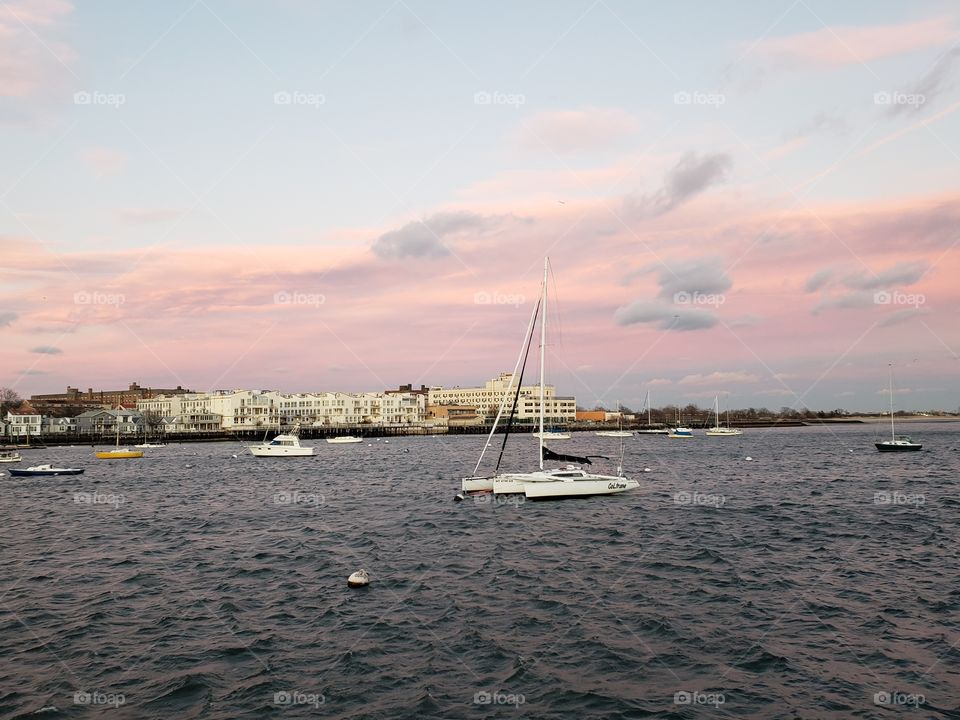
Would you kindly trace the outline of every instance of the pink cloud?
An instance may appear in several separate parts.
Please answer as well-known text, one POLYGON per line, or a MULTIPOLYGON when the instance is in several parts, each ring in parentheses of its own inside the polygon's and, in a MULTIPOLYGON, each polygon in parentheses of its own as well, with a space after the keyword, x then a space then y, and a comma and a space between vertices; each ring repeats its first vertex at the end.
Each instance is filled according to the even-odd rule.
POLYGON ((536 114, 526 122, 517 137, 517 142, 524 148, 561 154, 609 149, 636 133, 640 126, 636 118, 620 108, 602 108, 591 107, 578 110, 550 111, 536 114))
POLYGON ((958 33, 948 18, 882 26, 838 26, 826 27, 810 32, 761 40, 752 47, 753 51, 765 57, 803 64, 810 63, 822 66, 833 67, 866 62, 924 49, 941 47, 956 41, 958 33))

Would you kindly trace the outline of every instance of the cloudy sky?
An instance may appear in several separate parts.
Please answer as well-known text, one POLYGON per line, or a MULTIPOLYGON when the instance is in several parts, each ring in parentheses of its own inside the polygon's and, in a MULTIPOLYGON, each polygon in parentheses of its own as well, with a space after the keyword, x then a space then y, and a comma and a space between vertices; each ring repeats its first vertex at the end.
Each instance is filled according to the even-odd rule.
POLYGON ((731 406, 877 409, 886 404, 887 365, 893 363, 899 407, 956 409, 960 403, 960 112, 960 8, 949 2, 773 2, 652 4, 610 0, 456 3, 414 0, 328 3, 309 0, 172 0, 154 3, 0 0, 0 383, 27 395, 66 387, 187 386, 195 389, 374 390, 410 383, 471 385, 513 367, 547 254, 553 269, 548 379, 583 404, 644 401, 711 404, 715 393, 728 393, 731 406))

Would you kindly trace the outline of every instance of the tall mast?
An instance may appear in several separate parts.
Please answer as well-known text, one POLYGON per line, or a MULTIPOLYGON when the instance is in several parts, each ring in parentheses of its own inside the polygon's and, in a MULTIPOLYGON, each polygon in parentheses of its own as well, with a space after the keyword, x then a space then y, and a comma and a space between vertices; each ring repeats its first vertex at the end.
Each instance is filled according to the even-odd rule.
POLYGON ((648 389, 647 394, 647 403, 648 417, 648 421, 647 425, 649 430, 651 423, 651 415, 650 396, 650 392, 648 389))
POLYGON ((890 406, 891 432, 891 442, 895 441, 894 416, 893 394, 892 375, 892 362, 889 366, 889 384, 890 406))
POLYGON ((541 321, 540 364, 540 384, 539 388, 540 406, 539 429, 539 469, 543 469, 544 426, 545 412, 545 385, 544 381, 545 365, 545 353, 547 310, 548 257, 545 257, 544 266, 544 271, 542 287, 542 297, 543 313, 541 321))

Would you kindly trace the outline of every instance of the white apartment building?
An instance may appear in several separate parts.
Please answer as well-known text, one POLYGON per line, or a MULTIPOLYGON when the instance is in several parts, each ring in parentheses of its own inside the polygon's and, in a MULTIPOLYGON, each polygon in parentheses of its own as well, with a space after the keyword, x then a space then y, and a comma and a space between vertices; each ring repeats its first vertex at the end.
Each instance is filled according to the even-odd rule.
POLYGON ((40 435, 42 427, 42 416, 38 414, 14 414, 8 412, 7 419, 7 430, 9 435, 19 437, 21 436, 40 435))
MULTIPOLYGON (((508 372, 486 382, 483 387, 466 388, 456 387, 451 388, 433 387, 429 389, 429 405, 455 405, 475 407, 479 415, 492 419, 497 413, 510 384, 513 374, 508 372)), ((547 385, 544 389, 544 410, 546 418, 551 422, 561 422, 574 421, 576 417, 576 397, 558 397, 554 386, 547 385)), ((515 417, 520 420, 534 420, 540 417, 539 385, 521 386, 515 417)), ((512 393, 508 400, 505 412, 509 412, 512 402, 512 393)))
POLYGON ((266 428, 291 425, 297 422, 318 427, 366 424, 389 425, 410 425, 423 422, 426 412, 426 399, 421 393, 307 393, 287 394, 274 391, 252 391, 238 390, 164 396, 138 401, 138 409, 142 412, 152 412, 166 419, 165 428, 171 432, 178 428, 195 428, 199 422, 208 427, 212 417, 221 417, 221 429, 266 428))

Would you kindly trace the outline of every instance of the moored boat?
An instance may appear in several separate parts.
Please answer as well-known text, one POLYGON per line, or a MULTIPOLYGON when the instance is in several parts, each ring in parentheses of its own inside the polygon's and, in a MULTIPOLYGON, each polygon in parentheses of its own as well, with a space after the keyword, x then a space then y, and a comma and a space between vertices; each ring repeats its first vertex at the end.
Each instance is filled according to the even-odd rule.
POLYGON ((327 443, 336 444, 342 444, 361 443, 365 440, 361 437, 349 436, 339 436, 325 439, 327 443))
POLYGON ((50 476, 83 474, 84 468, 62 468, 53 466, 49 464, 44 464, 23 469, 15 469, 11 468, 9 472, 11 476, 50 476))
POLYGON ((299 424, 290 433, 277 435, 271 441, 247 447, 254 457, 299 457, 314 456, 314 447, 301 446, 299 438, 299 424))

